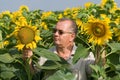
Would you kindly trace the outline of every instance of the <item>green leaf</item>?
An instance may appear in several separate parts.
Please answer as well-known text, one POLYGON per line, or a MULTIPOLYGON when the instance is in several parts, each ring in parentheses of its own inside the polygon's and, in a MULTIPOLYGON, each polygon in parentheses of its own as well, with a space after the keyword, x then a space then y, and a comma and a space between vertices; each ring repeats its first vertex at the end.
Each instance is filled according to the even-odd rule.
POLYGON ((56 69, 60 67, 59 65, 51 65, 49 66, 42 66, 39 68, 44 69, 50 70, 55 69, 56 69))
POLYGON ((66 63, 68 62, 62 61, 53 61, 47 60, 44 64, 44 65, 39 68, 44 69, 65 69, 66 68, 67 69, 68 68, 69 70, 70 64, 66 63))
POLYGON ((40 51, 38 48, 35 50, 33 50, 34 53, 40 56, 47 58, 48 60, 59 61, 60 61, 60 57, 56 56, 58 55, 46 49, 41 49, 40 51), (37 49, 38 49, 38 50, 37 51, 37 49))
POLYGON ((98 73, 99 69, 98 65, 90 65, 91 68, 97 73, 98 73))
POLYGON ((120 43, 108 43, 108 45, 111 49, 111 53, 116 53, 114 52, 120 51, 120 43))
POLYGON ((6 54, 0 54, 0 61, 4 63, 10 63, 14 61, 14 57, 13 59, 12 56, 8 53, 4 53, 6 54))
POLYGON ((107 57, 110 61, 111 63, 115 65, 120 64, 120 62, 119 58, 120 58, 119 54, 116 54, 114 53, 112 54, 107 57))
POLYGON ((13 77, 15 76, 13 72, 7 71, 2 72, 0 73, 0 77, 1 77, 5 80, 9 80, 13 77))
POLYGON ((115 66, 117 70, 117 72, 118 70, 120 75, 120 64, 116 65, 115 66))
POLYGON ((12 68, 10 67, 6 64, 0 63, 0 70, 1 72, 6 71, 12 71, 12 68))
POLYGON ((88 48, 82 47, 84 46, 80 44, 77 49, 73 58, 73 64, 77 62, 79 60, 77 59, 84 58, 88 55, 88 48))
POLYGON ((61 64, 55 61, 48 60, 43 64, 45 65, 41 66, 41 69, 56 69, 62 66, 61 65, 61 64))
POLYGON ((67 72, 60 70, 58 70, 58 71, 48 78, 45 80, 76 80, 75 74, 74 76, 71 72, 67 71, 69 72, 67 72))
POLYGON ((119 74, 111 78, 113 79, 110 80, 120 80, 120 73, 117 73, 119 74))

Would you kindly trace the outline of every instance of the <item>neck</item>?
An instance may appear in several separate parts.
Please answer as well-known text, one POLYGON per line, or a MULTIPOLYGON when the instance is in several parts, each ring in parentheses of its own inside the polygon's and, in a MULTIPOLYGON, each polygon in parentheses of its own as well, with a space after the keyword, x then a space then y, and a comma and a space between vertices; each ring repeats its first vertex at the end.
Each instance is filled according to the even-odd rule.
POLYGON ((65 47, 61 47, 57 46, 57 52, 59 56, 65 59, 68 59, 71 55, 71 54, 73 47, 74 44, 70 44, 70 45, 65 47))

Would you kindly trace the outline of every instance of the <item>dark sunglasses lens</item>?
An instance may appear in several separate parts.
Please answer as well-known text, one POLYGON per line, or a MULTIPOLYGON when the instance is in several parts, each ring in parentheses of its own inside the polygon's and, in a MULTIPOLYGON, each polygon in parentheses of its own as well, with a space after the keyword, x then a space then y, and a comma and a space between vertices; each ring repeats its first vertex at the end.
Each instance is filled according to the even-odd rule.
POLYGON ((53 29, 53 33, 56 33, 58 30, 58 34, 61 35, 63 34, 63 31, 61 30, 53 29))
POLYGON ((62 35, 64 33, 62 32, 64 31, 60 30, 58 31, 59 35, 62 35))

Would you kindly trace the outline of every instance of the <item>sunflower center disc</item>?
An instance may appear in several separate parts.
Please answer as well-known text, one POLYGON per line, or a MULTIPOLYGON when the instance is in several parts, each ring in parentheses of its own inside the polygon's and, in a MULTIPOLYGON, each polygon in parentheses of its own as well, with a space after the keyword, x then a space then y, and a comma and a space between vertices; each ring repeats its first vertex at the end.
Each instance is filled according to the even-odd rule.
POLYGON ((24 28, 20 28, 22 29, 18 32, 18 36, 21 42, 21 43, 26 44, 27 44, 33 41, 34 40, 35 34, 33 30, 32 29, 23 27, 24 28))
POLYGON ((101 37, 105 35, 106 29, 105 31, 105 26, 104 25, 99 23, 95 23, 93 29, 93 34, 97 37, 101 37))

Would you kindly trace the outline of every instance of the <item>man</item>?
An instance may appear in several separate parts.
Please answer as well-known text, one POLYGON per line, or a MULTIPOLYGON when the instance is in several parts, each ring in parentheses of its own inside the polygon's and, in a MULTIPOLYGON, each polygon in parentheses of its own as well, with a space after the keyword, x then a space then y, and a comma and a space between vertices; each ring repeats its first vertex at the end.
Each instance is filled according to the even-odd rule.
MULTIPOLYGON (((50 50, 55 53, 59 56, 64 59, 70 64, 71 64, 71 68, 74 74, 75 72, 77 79, 78 80, 87 80, 87 75, 91 73, 91 68, 90 70, 89 64, 90 64, 94 63, 94 59, 95 60, 93 55, 91 52, 88 57, 84 59, 83 58, 79 59, 77 63, 73 65, 72 63, 72 59, 74 55, 77 48, 74 41, 75 38, 77 33, 77 28, 76 23, 72 20, 67 18, 63 18, 59 20, 56 25, 54 30, 53 31, 53 35, 55 47, 51 49, 50 50)), ((39 64, 42 65, 46 62, 47 59, 42 57, 41 59, 40 57, 39 64)), ((29 58, 32 54, 31 50, 30 52, 28 51, 30 54, 29 58)), ((25 53, 24 54, 25 56, 25 53)))

